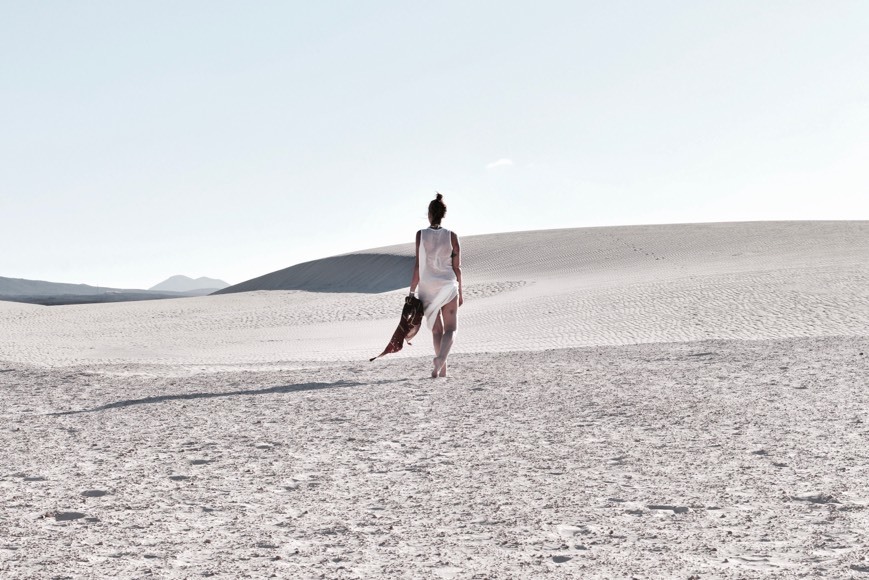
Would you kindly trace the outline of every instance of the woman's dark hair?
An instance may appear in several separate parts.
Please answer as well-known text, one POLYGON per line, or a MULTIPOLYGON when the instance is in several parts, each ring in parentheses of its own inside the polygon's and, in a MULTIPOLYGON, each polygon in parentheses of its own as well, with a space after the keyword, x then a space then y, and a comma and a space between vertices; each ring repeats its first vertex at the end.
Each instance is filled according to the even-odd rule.
POLYGON ((439 224, 445 215, 447 210, 447 206, 443 201, 443 194, 437 193, 435 199, 430 202, 428 209, 431 216, 431 220, 433 224, 439 224))

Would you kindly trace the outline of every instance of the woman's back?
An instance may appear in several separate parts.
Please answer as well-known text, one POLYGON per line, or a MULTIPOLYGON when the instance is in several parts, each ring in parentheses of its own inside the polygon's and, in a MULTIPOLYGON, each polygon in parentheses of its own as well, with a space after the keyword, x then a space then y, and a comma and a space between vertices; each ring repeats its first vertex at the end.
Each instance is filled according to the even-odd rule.
POLYGON ((420 230, 419 265, 420 282, 424 283, 428 281, 455 281, 456 277, 452 262, 453 252, 450 230, 441 227, 436 229, 430 228, 420 230))

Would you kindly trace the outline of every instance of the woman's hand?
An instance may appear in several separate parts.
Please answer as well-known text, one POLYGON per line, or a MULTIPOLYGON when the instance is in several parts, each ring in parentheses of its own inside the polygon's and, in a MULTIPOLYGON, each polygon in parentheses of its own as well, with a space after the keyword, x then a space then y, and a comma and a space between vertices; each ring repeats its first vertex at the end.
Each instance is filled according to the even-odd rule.
POLYGON ((461 288, 459 291, 458 301, 458 305, 461 306, 463 305, 463 294, 461 288))

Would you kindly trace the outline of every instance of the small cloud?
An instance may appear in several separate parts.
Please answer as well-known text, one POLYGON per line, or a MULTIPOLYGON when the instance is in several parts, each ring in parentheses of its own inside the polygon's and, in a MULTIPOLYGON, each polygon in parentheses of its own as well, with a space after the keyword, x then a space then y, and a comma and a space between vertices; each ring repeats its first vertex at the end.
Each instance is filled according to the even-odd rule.
POLYGON ((486 168, 490 170, 500 167, 509 166, 513 165, 512 159, 502 158, 486 165, 486 168))

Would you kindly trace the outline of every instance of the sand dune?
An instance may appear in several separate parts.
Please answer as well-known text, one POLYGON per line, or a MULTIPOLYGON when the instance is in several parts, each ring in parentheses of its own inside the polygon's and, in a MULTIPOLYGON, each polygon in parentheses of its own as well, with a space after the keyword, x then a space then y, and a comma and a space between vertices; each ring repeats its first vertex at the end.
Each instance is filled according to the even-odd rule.
MULTIPOLYGON (((456 352, 483 352, 712 339, 753 339, 862 334, 869 326, 869 222, 752 223, 598 228, 470 236, 463 239, 467 303, 462 310, 456 352)), ((0 320, 6 331, 0 338, 0 358, 38 364, 76 364, 86 362, 135 362, 161 364, 279 364, 308 360, 362 360, 379 353, 392 330, 402 303, 402 290, 372 294, 376 288, 406 288, 409 283, 411 243, 310 262, 234 286, 260 290, 181 300, 24 310, 0 320), (268 289, 295 286, 309 289, 276 291, 268 289), (366 283, 365 272, 375 272, 366 283)), ((418 356, 429 352, 425 334, 416 346, 397 356, 418 356)))
MULTIPOLYGON (((714 274, 782 268, 864 264, 869 234, 868 222, 746 222, 739 223, 687 224, 588 228, 519 232, 461 237, 464 267, 474 280, 499 282, 510 279, 581 278, 583 283, 630 280, 667 279, 694 274, 714 274)), ((227 288, 219 293, 262 290, 290 290, 360 292, 383 291, 407 287, 414 249, 412 242, 313 261, 288 268, 227 288)))
POLYGON ((428 380, 429 333, 398 354, 370 363, 392 333, 410 275, 410 243, 298 265, 239 285, 252 291, 165 301, 54 307, 0 303, 0 578, 82 577, 477 578, 854 578, 869 574, 869 557, 863 536, 869 521, 865 414, 869 381, 869 222, 785 222, 622 227, 511 233, 463 238, 466 296, 449 380, 428 380))
POLYGON ((108 291, 137 291, 135 290, 125 290, 102 287, 96 287, 84 284, 77 284, 59 283, 37 280, 20 279, 16 278, 0 277, 0 296, 25 295, 34 296, 81 295, 95 295, 102 294, 108 291))
POLYGON ((0 277, 0 301, 28 303, 43 305, 63 305, 108 303, 166 299, 197 295, 207 295, 216 288, 223 287, 219 285, 206 292, 198 290, 188 291, 120 289, 90 286, 83 284, 70 284, 0 277))
POLYGON ((313 292, 378 293, 401 288, 409 283, 408 273, 413 267, 412 253, 408 255, 406 247, 396 250, 380 252, 373 251, 369 252, 331 257, 300 264, 216 291, 214 294, 223 294, 264 290, 301 290, 313 292))

